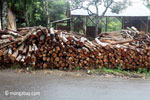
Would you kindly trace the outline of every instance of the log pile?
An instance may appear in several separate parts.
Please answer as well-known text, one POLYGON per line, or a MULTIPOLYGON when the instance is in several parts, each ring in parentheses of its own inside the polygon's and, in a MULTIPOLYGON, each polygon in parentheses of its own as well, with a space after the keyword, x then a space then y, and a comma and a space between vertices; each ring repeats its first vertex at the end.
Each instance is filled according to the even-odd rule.
POLYGON ((127 29, 122 29, 122 31, 120 32, 105 32, 100 35, 99 38, 100 41, 108 43, 112 45, 121 45, 134 48, 140 48, 149 49, 150 45, 149 42, 150 44, 150 33, 146 33, 146 34, 143 32, 139 32, 136 28, 132 26, 131 28, 127 27, 127 29))
POLYGON ((68 33, 64 31, 56 30, 51 29, 50 32, 44 27, 38 26, 40 27, 34 27, 22 28, 18 29, 16 32, 10 30, 0 31, 0 65, 10 66, 11 65, 15 63, 19 64, 22 66, 27 66, 25 67, 31 66, 35 68, 39 68, 46 69, 44 68, 57 69, 67 69, 71 70, 75 68, 75 67, 79 67, 83 69, 91 69, 97 67, 101 68, 101 67, 105 66, 111 68, 115 68, 120 65, 124 69, 150 68, 150 49, 148 49, 150 41, 144 39, 150 36, 150 35, 146 34, 141 36, 142 35, 138 34, 134 35, 132 39, 124 41, 119 40, 117 41, 112 42, 112 40, 101 39, 100 37, 94 39, 96 40, 92 41, 91 41, 84 37, 79 35, 71 34, 73 33, 68 33), (139 44, 142 46, 137 46, 137 44, 139 44), (123 45, 127 43, 129 44, 127 45, 123 45), (147 46, 147 48, 144 47, 147 46))

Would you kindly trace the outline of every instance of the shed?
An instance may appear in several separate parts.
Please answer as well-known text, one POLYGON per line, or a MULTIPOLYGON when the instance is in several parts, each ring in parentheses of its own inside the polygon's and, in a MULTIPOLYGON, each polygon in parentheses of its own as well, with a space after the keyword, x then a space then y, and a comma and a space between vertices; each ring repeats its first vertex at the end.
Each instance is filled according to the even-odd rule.
MULTIPOLYGON (((149 20, 150 16, 150 10, 145 6, 141 3, 135 2, 134 2, 125 9, 118 14, 114 13, 111 12, 111 9, 108 9, 105 15, 106 19, 108 18, 106 17, 114 17, 121 18, 122 20, 122 28, 125 29, 123 28, 134 26, 140 31, 150 32, 150 18, 149 20)), ((74 17, 81 16, 87 18, 89 15, 87 11, 88 10, 86 10, 82 8, 83 9, 78 9, 71 11, 71 16, 74 17)), ((99 15, 100 17, 102 13, 105 9, 104 6, 101 5, 97 8, 99 8, 99 15)), ((93 12, 95 13, 96 11, 94 6, 90 6, 89 9, 93 12)), ((86 6, 87 1, 86 3, 85 1, 84 5, 86 6)), ((107 28, 107 25, 106 26, 107 28)))
POLYGON ((58 30, 63 30, 70 31, 71 30, 70 23, 71 18, 64 18, 66 19, 58 20, 51 22, 54 28, 58 30), (61 23, 67 23, 67 25, 66 26, 62 25, 58 25, 61 23))

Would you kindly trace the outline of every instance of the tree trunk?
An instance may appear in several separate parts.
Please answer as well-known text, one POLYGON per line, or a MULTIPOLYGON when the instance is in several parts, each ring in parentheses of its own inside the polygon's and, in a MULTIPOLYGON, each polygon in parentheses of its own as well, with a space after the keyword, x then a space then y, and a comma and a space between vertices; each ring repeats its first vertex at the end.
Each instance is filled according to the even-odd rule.
POLYGON ((27 27, 29 27, 29 22, 28 15, 27 4, 27 0, 24 0, 24 12, 26 24, 27 27))
POLYGON ((0 0, 0 31, 2 28, 2 0, 0 0))
POLYGON ((50 18, 48 9, 48 5, 49 1, 47 0, 46 1, 46 9, 47 21, 47 25, 48 31, 50 28, 50 18))
POLYGON ((95 32, 94 37, 97 37, 99 26, 99 21, 100 23, 99 16, 99 11, 97 3, 95 1, 96 13, 96 17, 95 15, 96 19, 95 32))
MULTIPOLYGON (((111 5, 113 2, 113 0, 111 0, 111 1, 107 6, 104 11, 100 17, 99 19, 99 11, 98 7, 97 2, 95 2, 96 12, 96 17, 95 15, 96 19, 96 22, 95 29, 96 27, 95 32, 94 36, 96 37, 98 33, 99 25, 100 22, 104 16, 108 9, 111 5)), ((107 2, 109 2, 108 0, 107 2)))
POLYGON ((8 26, 8 1, 6 0, 2 0, 2 29, 6 29, 8 26))
POLYGON ((8 12, 8 29, 10 29, 14 31, 18 30, 17 29, 16 24, 16 16, 9 7, 8 12))
POLYGON ((98 33, 99 25, 100 19, 99 21, 99 17, 100 16, 96 15, 96 19, 95 32, 94 37, 96 37, 98 33))
POLYGON ((29 28, 29 21, 28 16, 28 12, 26 10, 25 15, 26 24, 29 28))
POLYGON ((0 20, 0 31, 2 28, 1 21, 1 17, 0 20))

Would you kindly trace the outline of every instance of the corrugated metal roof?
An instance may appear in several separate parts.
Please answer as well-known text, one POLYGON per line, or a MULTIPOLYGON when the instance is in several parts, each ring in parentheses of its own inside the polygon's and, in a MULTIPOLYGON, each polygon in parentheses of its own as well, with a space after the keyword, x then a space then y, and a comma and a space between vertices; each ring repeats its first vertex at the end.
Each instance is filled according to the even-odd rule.
MULTIPOLYGON (((113 17, 118 16, 118 17, 121 16, 130 16, 128 17, 132 16, 130 17, 134 16, 136 17, 140 16, 138 17, 146 16, 150 16, 150 10, 141 3, 131 3, 133 4, 129 6, 118 14, 114 13, 111 12, 111 8, 110 10, 109 8, 105 15, 106 16, 115 16, 113 17)), ((71 10, 71 15, 74 15, 87 16, 89 15, 87 11, 88 10, 82 9, 77 9, 72 11, 71 10)), ((101 16, 101 15, 105 9, 104 6, 99 6, 99 16, 101 16)), ((90 6, 89 9, 93 12, 95 13, 96 11, 94 6, 90 6)))

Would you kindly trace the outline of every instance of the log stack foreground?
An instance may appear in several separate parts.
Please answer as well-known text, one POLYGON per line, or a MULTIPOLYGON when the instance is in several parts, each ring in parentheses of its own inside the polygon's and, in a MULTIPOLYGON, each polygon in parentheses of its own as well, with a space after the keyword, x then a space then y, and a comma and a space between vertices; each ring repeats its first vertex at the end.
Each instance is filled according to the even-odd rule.
MULTIPOLYGON (((140 34, 137 30, 133 30, 133 32, 129 32, 129 30, 125 31, 124 32, 123 30, 121 35, 123 38, 122 40, 108 39, 111 36, 104 34, 94 39, 96 40, 91 41, 86 38, 82 36, 58 30, 53 30, 51 29, 49 33, 48 30, 44 27, 41 26, 37 27, 21 28, 16 31, 6 30, 0 30, 0 65, 10 66, 13 64, 19 64, 22 66, 26 67, 31 66, 35 68, 41 68, 46 69, 44 68, 61 69, 68 69, 70 70, 79 67, 83 69, 101 68, 104 66, 111 68, 115 68, 121 65, 122 69, 133 69, 135 70, 139 68, 150 68, 150 34, 140 34), (132 34, 130 33, 135 33, 136 34, 132 34)), ((114 35, 116 34, 112 34, 110 35, 114 35)))

